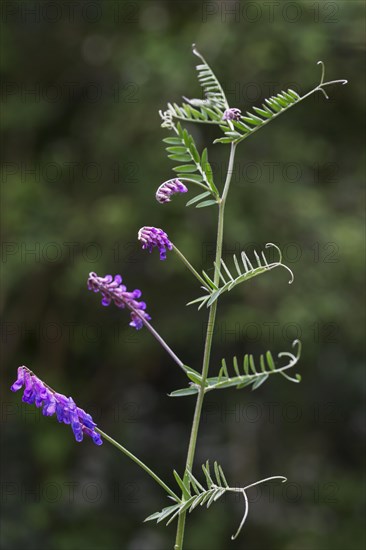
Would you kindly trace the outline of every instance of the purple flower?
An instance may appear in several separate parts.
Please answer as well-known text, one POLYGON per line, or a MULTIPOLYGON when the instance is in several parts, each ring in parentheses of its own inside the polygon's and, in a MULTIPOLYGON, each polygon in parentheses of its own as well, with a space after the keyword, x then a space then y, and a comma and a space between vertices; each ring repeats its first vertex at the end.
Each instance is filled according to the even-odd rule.
POLYGON ((10 388, 15 392, 24 387, 22 401, 29 404, 35 404, 38 408, 43 407, 42 412, 44 416, 51 416, 56 413, 57 420, 66 424, 70 424, 77 442, 82 441, 85 434, 91 437, 96 445, 101 445, 103 442, 99 433, 95 431, 96 426, 91 416, 77 406, 71 397, 67 398, 65 395, 57 393, 48 386, 36 376, 25 366, 19 366, 17 373, 17 379, 10 388))
POLYGON ((226 109, 223 116, 223 120, 240 120, 241 114, 241 110, 237 108, 228 108, 230 109, 226 109))
POLYGON ((131 320, 130 325, 138 330, 143 327, 143 322, 142 318, 149 321, 152 318, 145 312, 146 306, 145 302, 136 300, 141 297, 141 291, 137 288, 132 292, 128 292, 126 286, 122 284, 122 278, 119 274, 114 277, 111 275, 107 275, 104 277, 98 277, 96 273, 90 272, 88 280, 88 289, 102 294, 102 306, 108 306, 113 301, 117 307, 124 309, 126 307, 131 310, 131 320))
POLYGON ((172 250, 173 246, 169 239, 167 234, 161 229, 153 227, 144 226, 139 230, 138 235, 138 240, 140 240, 142 244, 142 249, 148 249, 150 253, 154 247, 158 247, 160 255, 160 260, 166 260, 166 250, 172 250))
POLYGON ((174 194, 179 193, 186 193, 188 190, 186 186, 178 179, 171 179, 161 184, 156 193, 156 199, 159 203, 163 204, 171 201, 170 197, 174 194))

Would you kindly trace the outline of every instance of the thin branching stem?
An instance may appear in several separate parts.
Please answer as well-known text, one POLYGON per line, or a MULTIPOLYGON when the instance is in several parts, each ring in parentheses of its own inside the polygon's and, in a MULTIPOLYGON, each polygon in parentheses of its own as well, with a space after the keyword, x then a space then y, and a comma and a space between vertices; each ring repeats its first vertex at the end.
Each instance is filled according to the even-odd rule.
MULTIPOLYGON (((185 372, 184 364, 177 356, 160 335, 138 310, 130 308, 141 320, 150 332, 167 352, 184 372, 185 372)), ((127 305, 128 308, 128 304, 127 305)))
MULTIPOLYGON (((187 472, 192 470, 202 410, 205 392, 205 385, 208 374, 212 343, 217 307, 217 300, 210 309, 207 327, 204 353, 202 371, 202 379, 197 398, 188 450, 186 462, 186 472, 184 477, 184 481, 188 486, 190 482, 187 472)), ((225 204, 232 176, 234 163, 236 146, 235 144, 231 144, 230 154, 226 179, 222 196, 219 205, 218 226, 217 230, 216 257, 215 259, 216 265, 220 265, 222 254, 225 204)), ((184 537, 186 510, 179 515, 174 550, 182 550, 184 537)), ((219 271, 215 270, 214 283, 219 285, 219 271)))
POLYGON ((111 437, 98 428, 96 426, 95 431, 97 432, 106 440, 114 446, 132 460, 138 465, 154 479, 174 500, 179 501, 179 497, 166 485, 164 481, 160 479, 158 475, 156 474, 145 464, 131 452, 111 437))
POLYGON ((204 287, 209 289, 207 282, 202 278, 187 259, 178 248, 174 245, 173 246, 173 250, 184 264, 192 273, 204 287))

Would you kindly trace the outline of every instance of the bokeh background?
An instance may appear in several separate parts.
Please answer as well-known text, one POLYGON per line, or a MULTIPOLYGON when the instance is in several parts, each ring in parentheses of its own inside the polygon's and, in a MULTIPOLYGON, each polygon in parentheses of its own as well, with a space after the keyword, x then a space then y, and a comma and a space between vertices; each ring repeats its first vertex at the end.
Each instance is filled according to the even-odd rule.
MULTIPOLYGON (((2 545, 3 549, 88 550, 162 550, 172 547, 176 527, 143 523, 144 518, 168 503, 160 487, 108 443, 99 448, 89 440, 77 445, 69 428, 42 416, 9 390, 19 364, 26 364, 51 386, 72 397, 95 417, 101 428, 132 450, 173 486, 172 469, 183 470, 195 399, 172 399, 166 394, 186 384, 182 374, 146 330, 134 331, 125 312, 100 306, 100 299, 86 290, 87 273, 121 273, 128 288, 141 288, 155 327, 189 366, 200 369, 207 312, 184 305, 199 294, 196 282, 172 254, 164 263, 140 250, 135 238, 141 225, 161 226, 195 266, 211 270, 216 220, 214 209, 185 208, 184 196, 163 207, 153 199, 157 186, 174 174, 161 141, 168 133, 160 128, 158 112, 169 101, 200 96, 190 46, 195 42, 221 79, 231 105, 245 110, 289 86, 304 94, 319 81, 318 59, 325 61, 328 79, 347 78, 350 84, 328 88, 330 100, 315 95, 240 145, 227 209, 224 257, 273 241, 282 247, 285 260, 295 273, 295 283, 288 287, 286 274, 279 269, 238 287, 220 303, 211 368, 216 373, 222 357, 290 349, 293 338, 301 337, 304 351, 299 369, 304 381, 296 385, 275 376, 255 392, 230 390, 207 395, 196 456, 196 473, 205 459, 219 460, 231 484, 240 486, 271 475, 287 475, 289 484, 251 492, 250 516, 239 539, 230 541, 242 514, 242 502, 227 497, 207 511, 200 509, 187 518, 186 549, 210 549, 335 550, 364 548, 362 475, 364 422, 362 189, 364 158, 363 108, 364 2, 193 2, 189 1, 103 2, 55 2, 2 1, 2 215, 3 219, 2 428, 2 545)), ((217 186, 222 188, 228 154, 227 145, 211 145, 218 131, 202 126, 190 127, 200 150, 208 144, 217 186)))

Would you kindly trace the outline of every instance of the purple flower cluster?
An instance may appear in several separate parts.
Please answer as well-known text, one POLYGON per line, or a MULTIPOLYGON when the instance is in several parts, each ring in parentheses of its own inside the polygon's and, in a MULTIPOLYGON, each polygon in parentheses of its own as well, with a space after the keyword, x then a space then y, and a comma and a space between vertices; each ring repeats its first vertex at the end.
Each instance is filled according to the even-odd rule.
POLYGON ((126 286, 122 284, 122 276, 116 275, 113 279, 113 275, 107 275, 104 277, 99 277, 95 272, 90 272, 88 280, 88 289, 102 294, 102 306, 108 306, 113 301, 117 307, 124 309, 126 307, 131 310, 131 320, 130 325, 138 330, 143 327, 143 318, 150 321, 151 317, 145 312, 146 306, 145 302, 136 300, 141 297, 142 292, 138 289, 136 289, 132 292, 128 292, 126 286))
POLYGON ((159 203, 163 204, 171 201, 171 195, 179 193, 186 193, 188 190, 186 186, 178 179, 171 179, 161 184, 156 193, 156 199, 159 203))
POLYGON ((77 442, 82 441, 85 434, 91 437, 96 445, 101 445, 103 442, 100 434, 95 431, 96 426, 90 414, 88 414, 82 409, 77 406, 71 397, 67 398, 65 395, 57 393, 52 390, 25 366, 20 366, 17 372, 18 374, 17 379, 11 387, 11 390, 15 392, 19 390, 24 386, 24 391, 22 401, 29 404, 35 404, 38 408, 43 406, 42 413, 46 416, 51 416, 56 413, 57 420, 66 424, 70 424, 77 442))
POLYGON ((153 227, 144 226, 139 230, 138 235, 138 240, 141 241, 143 249, 147 249, 150 253, 154 247, 158 248, 160 255, 160 260, 166 260, 166 250, 172 250, 173 246, 166 233, 161 229, 153 227))
POLYGON ((241 114, 241 110, 237 108, 228 108, 230 109, 226 109, 223 116, 223 120, 240 120, 241 114))

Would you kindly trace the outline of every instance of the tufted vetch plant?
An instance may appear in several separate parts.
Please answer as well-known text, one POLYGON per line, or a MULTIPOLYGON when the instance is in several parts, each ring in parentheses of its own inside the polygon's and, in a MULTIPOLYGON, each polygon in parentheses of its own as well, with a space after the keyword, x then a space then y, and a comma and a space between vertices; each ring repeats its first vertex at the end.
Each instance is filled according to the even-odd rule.
POLYGON ((171 241, 165 229, 145 225, 138 231, 137 238, 143 250, 159 254, 162 261, 181 261, 197 281, 197 293, 187 305, 207 309, 207 327, 202 357, 198 357, 196 363, 188 366, 172 349, 154 327, 146 304, 139 289, 128 291, 120 274, 100 276, 93 272, 87 277, 87 288, 101 297, 102 305, 128 310, 120 315, 130 315, 130 326, 136 330, 147 329, 181 370, 183 387, 171 391, 170 396, 176 398, 195 396, 195 405, 184 471, 173 470, 174 487, 164 481, 133 453, 99 428, 88 413, 76 405, 73 399, 57 392, 36 376, 27 366, 18 367, 18 376, 11 389, 17 391, 23 388, 23 402, 42 408, 43 416, 55 416, 60 423, 69 424, 77 441, 81 442, 86 434, 98 446, 106 440, 136 463, 161 486, 170 502, 160 510, 149 515, 145 521, 177 523, 174 550, 183 550, 186 517, 199 506, 211 507, 215 502, 228 493, 240 493, 244 507, 242 520, 231 538, 236 538, 244 526, 249 510, 249 501, 246 491, 251 487, 267 482, 286 482, 286 476, 276 474, 256 481, 245 480, 242 487, 231 486, 221 465, 216 460, 211 465, 207 460, 199 469, 194 462, 204 398, 208 392, 225 389, 257 389, 274 375, 295 383, 301 382, 300 374, 293 372, 299 361, 301 353, 301 343, 295 339, 292 349, 275 354, 268 350, 256 356, 246 349, 241 357, 223 358, 220 364, 213 363, 211 355, 218 305, 228 292, 235 293, 236 287, 255 277, 264 275, 276 268, 282 268, 290 274, 289 283, 293 282, 294 276, 289 267, 284 264, 279 246, 268 242, 262 251, 243 252, 225 263, 222 257, 225 209, 238 145, 253 134, 316 92, 320 92, 328 99, 326 88, 334 83, 346 84, 345 80, 325 81, 325 68, 321 61, 321 81, 311 90, 301 96, 291 88, 269 98, 245 113, 237 106, 230 106, 221 84, 204 58, 193 45, 193 54, 199 58, 197 74, 202 91, 201 97, 189 99, 183 96, 183 103, 168 103, 166 109, 159 111, 162 128, 168 133, 163 139, 168 155, 175 165, 165 181, 151 190, 151 194, 164 207, 169 208, 168 202, 182 200, 180 195, 197 188, 199 192, 186 203, 187 207, 210 208, 213 216, 217 216, 217 234, 215 259, 212 265, 204 269, 194 267, 183 252, 171 241), (214 125, 218 134, 213 144, 222 144, 229 149, 225 182, 214 181, 207 148, 198 149, 194 139, 185 126, 188 123, 214 125))

